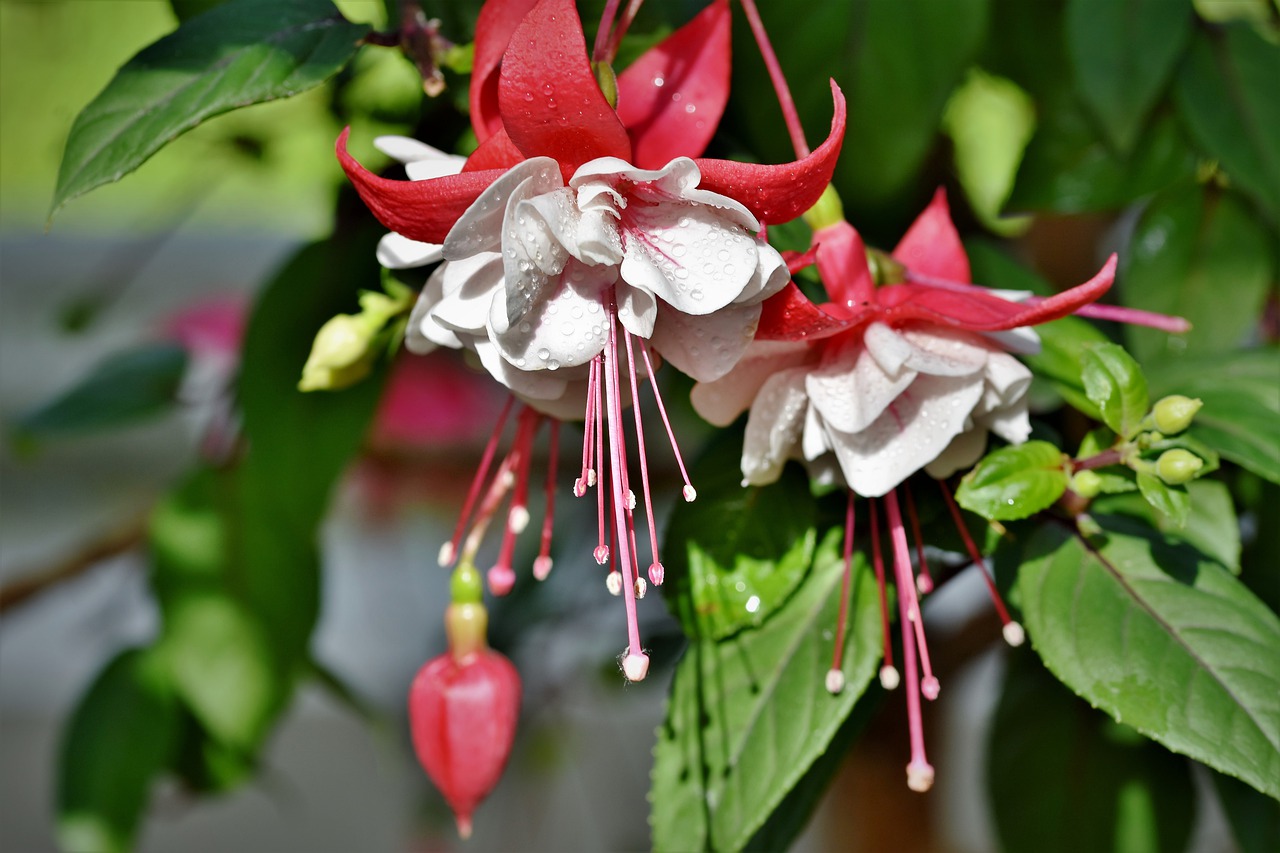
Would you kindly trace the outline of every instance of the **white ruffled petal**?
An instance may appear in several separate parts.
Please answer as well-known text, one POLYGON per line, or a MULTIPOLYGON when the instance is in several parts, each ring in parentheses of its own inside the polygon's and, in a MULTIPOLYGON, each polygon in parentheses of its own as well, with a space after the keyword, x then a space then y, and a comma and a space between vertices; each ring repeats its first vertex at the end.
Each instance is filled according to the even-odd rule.
POLYGON ((984 377, 987 391, 984 395, 983 406, 985 410, 993 410, 1024 398, 1032 380, 1032 375, 1029 369, 1016 359, 1003 352, 991 352, 984 369, 984 377))
MULTIPOLYGON (((448 153, 413 138, 395 135, 385 135, 374 138, 373 143, 375 148, 383 153, 404 164, 412 164, 420 162, 435 164, 447 164, 451 171, 441 174, 455 174, 460 172, 465 162, 465 158, 448 153)), ((411 175, 411 180, 422 180, 411 175)))
POLYGON ((983 415, 977 420, 981 425, 1010 443, 1014 445, 1024 443, 1031 435, 1031 426, 1028 415, 1027 402, 1025 397, 1016 402, 983 415))
POLYGON ((964 428, 970 412, 982 394, 982 382, 979 376, 961 377, 921 375, 885 411, 876 421, 859 432, 844 432, 827 423, 828 435, 848 484, 856 493, 868 497, 881 497, 915 472, 936 459, 964 428))
POLYGON ((547 157, 537 157, 523 161, 510 169, 487 188, 466 210, 447 235, 444 245, 444 257, 449 260, 463 259, 481 251, 500 251, 503 247, 503 222, 512 192, 527 180, 531 181, 526 197, 555 190, 564 185, 556 161, 547 157))
POLYGON ((432 275, 431 280, 440 282, 440 293, 431 312, 433 321, 450 330, 472 334, 484 334, 492 303, 502 294, 505 279, 501 259, 497 253, 485 252, 461 261, 447 261, 432 275))
POLYGON ((505 318, 493 318, 494 329, 502 333, 504 324, 509 327, 520 323, 553 285, 554 280, 563 268, 568 255, 555 238, 549 226, 535 208, 524 203, 540 191, 535 175, 512 187, 502 226, 502 247, 505 276, 505 318))
POLYGON ((993 341, 1005 350, 1025 355, 1037 355, 1041 350, 1041 341, 1034 329, 1027 327, 1020 327, 1011 330, 983 333, 983 336, 993 341))
POLYGON ((620 322, 631 334, 647 340, 653 335, 655 323, 658 316, 658 305, 654 297, 646 291, 632 287, 619 279, 615 286, 615 295, 618 305, 617 315, 620 322))
POLYGON ((790 273, 780 253, 766 242, 756 237, 757 264, 751 278, 734 302, 740 304, 757 304, 779 292, 791 280, 790 273))
POLYGON ((804 386, 806 371, 802 368, 794 368, 776 373, 765 382, 752 406, 745 433, 741 467, 746 484, 765 485, 776 480, 787 460, 795 455, 809 406, 804 386))
POLYGON ((826 353, 819 368, 811 373, 807 381, 807 388, 813 403, 830 427, 841 432, 856 433, 872 424, 916 378, 916 372, 905 368, 896 376, 888 374, 867 348, 855 339, 844 343, 826 353))
POLYGON ((743 356, 755 333, 761 310, 759 305, 729 305, 712 314, 699 317, 691 317, 661 303, 651 340, 653 347, 682 372, 699 382, 713 382, 728 373, 743 356))
POLYGON ((929 475, 939 479, 947 478, 958 471, 969 467, 976 463, 984 453, 987 443, 987 428, 978 426, 962 432, 954 438, 944 451, 932 462, 924 467, 929 475))
POLYGON ((570 371, 523 370, 515 366, 505 359, 499 351, 497 345, 487 338, 476 338, 469 342, 469 348, 474 350, 484 368, 498 381, 522 399, 531 402, 537 400, 553 401, 562 397, 570 381, 577 377, 570 371))
POLYGON ((697 315, 709 314, 734 301, 751 280, 758 264, 755 238, 728 222, 713 208, 684 204, 668 203, 642 208, 634 205, 626 212, 621 225, 625 246, 621 269, 622 278, 634 286, 644 288, 685 313, 697 315))
POLYGON ((913 351, 907 362, 907 366, 921 373, 939 376, 968 376, 982 370, 993 350, 982 345, 977 338, 961 333, 932 328, 928 331, 916 328, 904 330, 901 335, 911 344, 913 351))
POLYGON ((420 267, 440 261, 443 257, 443 245, 416 241, 395 232, 390 232, 380 239, 376 252, 377 260, 381 266, 391 269, 402 269, 420 267))
POLYGON ((692 389, 691 401, 698 414, 714 426, 725 426, 731 423, 744 411, 748 409, 764 382, 777 371, 802 364, 812 351, 806 342, 753 341, 730 372, 712 382, 701 382, 692 389))
POLYGON ((810 405, 807 412, 801 446, 802 456, 807 463, 812 463, 825 458, 833 461, 832 446, 826 431, 826 427, 821 416, 815 407, 810 405))
MULTIPOLYGON (((585 266, 573 261, 560 275, 552 278, 525 314, 500 333, 491 335, 505 359, 521 370, 556 370, 586 363, 604 348, 609 331, 602 306, 602 292, 613 284, 615 272, 612 268, 585 266)), ((493 300, 489 325, 491 329, 505 317, 506 310, 502 300, 493 300)))
POLYGON ((898 332, 881 323, 872 322, 866 328, 862 337, 867 350, 875 359, 880 368, 890 377, 898 377, 905 366, 915 353, 912 344, 898 332))

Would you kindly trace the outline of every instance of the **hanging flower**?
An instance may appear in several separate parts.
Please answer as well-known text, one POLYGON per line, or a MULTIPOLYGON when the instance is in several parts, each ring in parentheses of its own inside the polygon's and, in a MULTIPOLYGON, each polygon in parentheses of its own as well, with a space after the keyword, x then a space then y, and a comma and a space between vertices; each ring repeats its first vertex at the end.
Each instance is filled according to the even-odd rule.
MULTIPOLYGON (((831 302, 816 307, 792 284, 766 304, 755 342, 733 370, 718 380, 698 384, 693 391, 693 406, 713 424, 726 425, 749 408, 742 460, 744 485, 772 483, 788 459, 802 460, 816 480, 848 487, 845 546, 846 574, 851 569, 855 494, 869 498, 872 561, 879 583, 885 658, 880 681, 890 690, 902 681, 892 657, 879 520, 880 498, 887 521, 902 635, 912 757, 907 767, 908 786, 921 792, 931 786, 934 772, 925 755, 919 698, 936 699, 941 687, 930 666, 918 595, 931 589, 913 501, 904 481, 919 469, 942 478, 979 460, 991 431, 1013 444, 1025 441, 1030 432, 1025 399, 1031 373, 1004 350, 1034 351, 1039 342, 1029 327, 1078 311, 1106 292, 1114 279, 1114 255, 1091 281, 1048 299, 1021 301, 971 285, 969 263, 941 190, 888 258, 878 257, 879 279, 874 273, 860 235, 843 219, 815 230, 813 255, 831 302), (920 577, 914 576, 906 532, 909 520, 916 540, 920 577)), ((844 687, 840 661, 847 600, 842 600, 828 689, 837 693, 844 687)), ((1011 620, 985 570, 984 574, 1009 643, 1023 642, 1022 628, 1011 620)), ((983 562, 945 485, 942 492, 974 563, 983 562)))
MULTIPOLYGON (((586 420, 581 467, 574 490, 579 497, 600 481, 597 561, 611 566, 607 582, 626 599, 629 641, 620 663, 629 680, 643 679, 649 665, 636 629, 635 599, 644 594, 632 512, 636 505, 622 415, 662 357, 703 381, 718 379, 743 355, 755 331, 764 300, 784 287, 789 277, 781 257, 758 234, 766 224, 793 219, 815 202, 831 177, 844 129, 844 102, 834 83, 835 115, 828 140, 808 157, 777 167, 698 158, 714 131, 728 94, 730 32, 727 1, 717 1, 617 77, 617 110, 597 82, 572 0, 492 1, 481 16, 471 96, 478 147, 458 174, 404 182, 384 180, 367 172, 345 152, 345 131, 337 147, 343 167, 374 214, 403 239, 441 246, 445 262, 432 274, 410 321, 407 346, 420 352, 438 344, 473 350, 487 370, 523 401, 513 448, 484 487, 497 445, 488 448, 453 540, 441 551, 442 563, 470 559, 507 490, 513 495, 503 545, 488 578, 495 592, 511 589, 513 537, 529 522, 525 499, 533 438, 545 416, 586 420)), ((640 478, 650 537, 649 581, 662 581, 639 408, 633 407, 640 478)), ((535 575, 549 571, 550 510, 535 575)), ((685 476, 685 500, 697 494, 685 476)))

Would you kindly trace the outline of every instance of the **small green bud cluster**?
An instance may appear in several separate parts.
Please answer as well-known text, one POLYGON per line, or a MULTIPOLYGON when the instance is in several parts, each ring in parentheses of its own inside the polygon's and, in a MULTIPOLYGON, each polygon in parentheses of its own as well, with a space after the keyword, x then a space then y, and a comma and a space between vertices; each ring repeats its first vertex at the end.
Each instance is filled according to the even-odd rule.
POLYGON ((1168 485, 1182 485, 1194 479, 1205 464, 1203 460, 1190 451, 1180 448, 1175 448, 1166 451, 1156 460, 1155 467, 1157 476, 1168 485))
POLYGON ((414 295, 408 288, 396 286, 393 295, 370 291, 363 292, 360 297, 361 312, 357 314, 340 314, 331 318, 318 331, 298 384, 300 391, 339 390, 353 385, 368 375, 383 342, 383 332, 388 323, 411 308, 414 295))
POLYGON ((1202 401, 1181 395, 1169 395, 1157 402, 1152 411, 1152 421, 1156 430, 1165 435, 1174 435, 1185 431, 1202 405, 1202 401))

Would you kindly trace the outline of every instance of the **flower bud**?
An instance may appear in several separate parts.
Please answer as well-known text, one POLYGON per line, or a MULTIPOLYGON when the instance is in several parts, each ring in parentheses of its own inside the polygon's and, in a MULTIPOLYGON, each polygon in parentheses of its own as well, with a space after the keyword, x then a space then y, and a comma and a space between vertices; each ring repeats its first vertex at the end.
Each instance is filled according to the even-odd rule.
POLYGON ((376 330, 370 329, 369 324, 356 315, 340 314, 327 321, 317 333, 309 356, 303 368, 298 387, 301 391, 336 390, 347 387, 362 379, 369 373, 374 358, 370 346, 376 330))
POLYGON ((1169 395, 1157 402, 1153 409, 1152 414, 1153 423, 1158 431, 1167 435, 1177 434, 1187 429, 1190 425, 1195 415, 1202 406, 1202 401, 1181 395, 1169 395))
POLYGON ((1181 448, 1176 448, 1163 452, 1156 462, 1156 472, 1160 479, 1168 485, 1181 485, 1195 478, 1197 474, 1204 465, 1204 461, 1193 453, 1181 448))
POLYGON ((1071 490, 1081 497, 1086 498, 1096 497, 1101 492, 1102 478, 1095 472, 1087 469, 1076 472, 1072 477, 1070 485, 1071 490))
POLYGON ((419 761, 453 810, 461 838, 470 837, 473 811, 497 784, 510 754, 519 713, 521 686, 515 666, 504 656, 486 648, 459 661, 453 653, 444 654, 427 663, 416 675, 409 694, 409 713, 412 738, 419 761))

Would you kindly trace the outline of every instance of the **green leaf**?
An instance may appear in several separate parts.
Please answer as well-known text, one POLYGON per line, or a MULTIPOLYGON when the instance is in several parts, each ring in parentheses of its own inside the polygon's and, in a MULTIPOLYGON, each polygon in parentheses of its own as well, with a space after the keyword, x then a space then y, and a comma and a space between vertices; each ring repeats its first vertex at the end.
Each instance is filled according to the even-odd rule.
POLYGON ((1195 801, 1189 763, 1089 707, 1056 682, 1031 652, 1025 649, 1008 652, 1002 692, 992 721, 987 760, 987 784, 1002 849, 1008 853, 1071 853, 1088 850, 1114 850, 1129 853, 1182 852, 1190 838, 1195 801))
POLYGON ((1131 494, 1100 498, 1092 504, 1093 511, 1105 514, 1122 514, 1142 519, 1168 536, 1182 540, 1239 576, 1241 569, 1241 543, 1239 523, 1229 489, 1222 482, 1200 479, 1186 484, 1191 506, 1185 525, 1177 526, 1167 514, 1152 512, 1152 506, 1145 497, 1131 494))
POLYGON ((1130 324, 1125 331, 1129 350, 1144 364, 1201 352, 1235 351, 1256 326, 1273 278, 1272 255, 1274 240, 1238 196, 1229 192, 1212 192, 1193 184, 1160 194, 1145 209, 1131 239, 1122 277, 1121 297, 1127 306, 1188 318, 1194 326, 1190 332, 1176 335, 1130 324))
POLYGON ((169 0, 170 5, 179 21, 184 22, 227 2, 227 0, 169 0))
POLYGON ((760 625, 784 602, 808 573, 816 544, 815 507, 805 474, 796 466, 787 466, 779 480, 767 487, 743 488, 739 471, 741 436, 734 431, 712 445, 699 463, 697 483, 701 500, 674 513, 667 535, 667 550, 688 560, 688 570, 674 574, 662 588, 665 595, 689 600, 691 607, 676 610, 686 634, 721 639, 745 627, 760 625))
POLYGON ((1219 452, 1224 457, 1275 483, 1280 483, 1280 351, 1272 347, 1239 352, 1189 357, 1154 364, 1150 372, 1153 392, 1157 394, 1180 393, 1203 400, 1204 407, 1198 412, 1190 429, 1191 434, 1219 452))
POLYGON ((62 849, 80 851, 126 851, 132 849, 139 818, 148 802, 152 782, 170 760, 176 744, 178 709, 163 666, 151 650, 131 649, 118 654, 98 675, 72 715, 62 741, 59 756, 57 803, 57 838, 62 849))
POLYGON ((208 119, 237 108, 295 95, 328 80, 352 59, 369 28, 346 21, 329 0, 233 0, 183 24, 179 29, 143 50, 122 67, 105 89, 77 117, 72 126, 60 168, 50 216, 69 200, 132 172, 165 144, 208 119))
POLYGON ((1097 406, 1103 420, 1111 429, 1124 438, 1132 438, 1149 409, 1147 382, 1138 364, 1118 345, 1107 343, 1087 346, 1082 354, 1082 381, 1089 399, 1097 406))
POLYGON ((1160 96, 1190 36, 1193 17, 1189 3, 1157 0, 1069 0, 1066 9, 1067 48, 1072 62, 1072 70, 1082 98, 1100 122, 1112 145, 1121 152, 1130 151, 1150 111, 1160 96))
POLYGON ((1272 797, 1280 797, 1280 655, 1280 620, 1228 571, 1189 546, 1121 517, 1097 516, 1103 532, 1090 543, 1059 526, 1044 526, 1029 543, 1018 584, 1027 632, 1048 668, 1073 691, 1115 718, 1169 748, 1243 780, 1272 797))
POLYGON ((1190 497, 1185 488, 1166 484, 1155 475, 1139 472, 1136 479, 1139 490, 1146 501, 1179 528, 1185 525, 1190 509, 1190 497))
MULTIPOLYGON (((841 550, 842 531, 832 530, 820 545, 813 568, 803 584, 766 622, 721 640, 695 636, 675 672, 665 723, 659 730, 653 770, 650 819, 655 850, 740 849, 751 839, 825 751, 869 684, 881 653, 878 595, 873 577, 861 552, 855 557, 843 666, 846 682, 841 694, 831 695, 823 682, 832 659, 832 631, 836 623, 843 569, 841 550)), ((688 597, 679 598, 676 609, 693 607, 688 597)))
POLYGON ((1233 180, 1233 185, 1254 198, 1267 214, 1273 227, 1280 227, 1280 106, 1275 97, 1275 80, 1280 78, 1280 52, 1246 25, 1232 25, 1219 30, 1198 32, 1176 80, 1175 95, 1181 114, 1196 141, 1217 160, 1233 180))
POLYGON ((13 425, 19 440, 33 440, 51 438, 126 425, 167 411, 173 404, 187 364, 187 353, 181 346, 170 344, 153 344, 120 352, 106 358, 77 384, 52 401, 18 418, 13 425))
POLYGON ((1015 520, 1025 518, 1052 505, 1065 491, 1069 479, 1064 467, 1064 454, 1055 445, 1042 441, 1031 441, 1021 445, 1001 448, 987 455, 963 478, 955 496, 962 507, 992 520, 1015 520))
POLYGON ((1280 804, 1241 782, 1226 775, 1214 773, 1212 777, 1215 789, 1241 853, 1271 853, 1280 848, 1280 804))

